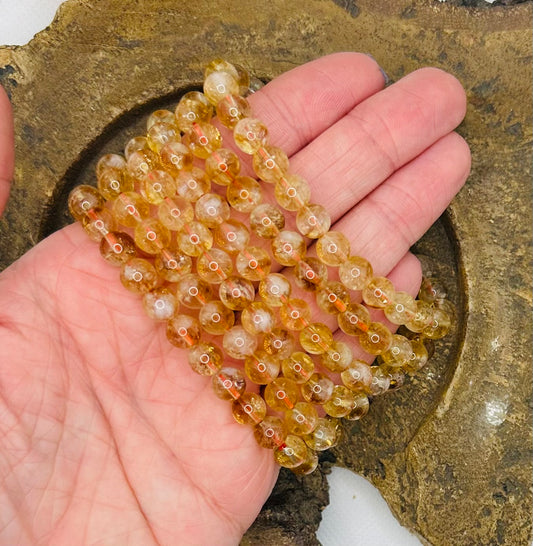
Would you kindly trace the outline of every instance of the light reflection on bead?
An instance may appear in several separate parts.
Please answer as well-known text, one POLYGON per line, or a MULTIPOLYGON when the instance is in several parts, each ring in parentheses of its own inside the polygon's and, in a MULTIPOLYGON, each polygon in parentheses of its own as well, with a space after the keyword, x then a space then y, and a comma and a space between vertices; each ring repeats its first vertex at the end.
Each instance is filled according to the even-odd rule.
POLYGON ((210 249, 213 243, 213 237, 209 229, 199 222, 190 222, 185 226, 185 230, 177 234, 177 242, 180 249, 186 255, 195 257, 199 256, 205 251, 210 249))
POLYGON ((225 367, 213 376, 212 383, 212 387, 214 392, 217 397, 227 401, 236 400, 245 392, 246 386, 245 378, 242 372, 235 368, 225 367))
POLYGON ((261 350, 259 350, 246 358, 244 368, 246 374, 252 382, 261 385, 265 385, 271 382, 278 377, 280 370, 280 364, 278 359, 261 350))
POLYGON ((227 186, 231 184, 239 174, 240 170, 240 162, 238 156, 231 150, 223 148, 219 148, 218 150, 212 152, 205 161, 205 170, 208 177, 215 183, 222 186, 227 186))
POLYGON ((292 409, 298 401, 300 397, 298 385, 292 380, 283 377, 279 377, 265 386, 264 396, 265 400, 270 408, 275 411, 283 411, 292 409))
POLYGON ((256 425, 262 421, 266 415, 267 408, 265 402, 261 396, 255 393, 249 392, 245 392, 236 400, 232 404, 232 414, 235 420, 240 424, 256 425))
POLYGON ((300 343, 307 352, 313 354, 321 354, 327 351, 331 346, 333 342, 333 337, 330 329, 325 324, 319 323, 312 323, 304 328, 300 333, 299 337, 300 343))
POLYGON ((195 212, 197 220, 201 222, 206 226, 210 228, 213 228, 228 220, 230 216, 230 209, 227 201, 217 194, 211 193, 207 193, 198 199, 195 205, 195 212))
POLYGON ((311 204, 299 209, 296 218, 296 225, 300 233, 305 236, 314 239, 324 236, 330 228, 331 224, 331 217, 323 206, 316 204, 311 204))
POLYGON ((242 310, 254 301, 255 297, 255 290, 253 284, 249 281, 241 277, 235 276, 231 276, 220 283, 219 290, 219 297, 226 307, 233 310, 242 310))
POLYGON ((180 130, 185 133, 191 129, 194 123, 203 122, 209 122, 213 114, 213 107, 204 94, 197 91, 191 91, 182 96, 175 110, 175 117, 176 123, 180 130))
POLYGON ((271 332, 275 325, 276 321, 275 315, 269 306, 262 302, 253 302, 244 309, 241 314, 241 323, 247 331, 254 335, 263 334, 271 332))
POLYGON ((303 437, 306 444, 312 449, 316 451, 323 451, 331 448, 337 445, 341 435, 341 427, 340 423, 337 419, 326 417, 322 417, 317 419, 317 424, 313 432, 303 437))
POLYGON ((265 146, 259 148, 253 156, 253 169, 257 176, 262 180, 269 183, 274 183, 286 176, 289 165, 289 161, 287 156, 284 151, 279 148, 270 146, 265 146))
POLYGON ((362 290, 373 276, 373 269, 369 262, 363 258, 358 256, 350 256, 346 261, 339 266, 339 277, 342 283, 348 288, 352 290, 362 290))
POLYGON ((371 307, 380 308, 385 308, 394 301, 395 293, 393 285, 391 281, 384 277, 373 277, 362 290, 362 297, 365 303, 371 307))
POLYGON ((209 192, 211 188, 210 182, 206 176, 205 172, 201 169, 193 166, 190 170, 181 170, 175 180, 178 195, 188 201, 193 202, 197 201, 201 196, 209 192))
POLYGON ((80 221, 85 217, 90 210, 99 210, 103 208, 105 203, 103 197, 97 189, 88 185, 79 185, 70 192, 68 200, 68 207, 71 214, 75 220, 80 221))
POLYGON ((235 314, 219 300, 213 300, 200 307, 199 316, 199 321, 203 329, 208 333, 214 335, 222 335, 235 324, 235 314))
POLYGON ((189 364, 193 370, 200 375, 207 376, 211 376, 218 372, 223 367, 223 356, 222 352, 218 346, 209 342, 204 342, 198 344, 190 349, 188 353, 188 360, 189 364))
POLYGON ((350 245, 348 240, 342 233, 334 231, 330 231, 317 240, 316 247, 317 256, 320 260, 327 265, 334 266, 338 266, 344 262, 345 262, 349 255, 350 249, 350 245))
POLYGON ((257 337, 250 333, 241 326, 234 326, 224 333, 223 342, 223 346, 226 353, 231 357, 240 360, 242 360, 254 353, 257 347, 257 337))
POLYGON ((130 291, 143 294, 155 288, 157 284, 157 274, 153 265, 147 260, 140 258, 132 258, 122 266, 120 278, 123 285, 130 291))
POLYGON ((272 307, 278 307, 284 304, 290 296, 291 292, 291 284, 286 278, 286 277, 278 273, 270 273, 260 281, 258 292, 263 301, 268 305, 272 307))
POLYGON ((177 311, 178 305, 176 298, 167 288, 157 288, 144 294, 143 299, 143 306, 148 316, 155 320, 167 320, 173 317, 177 311))
POLYGON ((375 322, 371 322, 368 327, 368 330, 359 335, 359 341, 362 349, 372 355, 380 355, 388 349, 392 340, 392 335, 389 329, 380 323, 375 322))
POLYGON ((175 346, 182 349, 187 349, 193 347, 198 344, 200 337, 200 325, 198 320, 188 315, 179 314, 167 321, 166 337, 175 346))
POLYGON ((289 357, 284 359, 281 364, 284 377, 292 380, 299 384, 306 383, 314 372, 314 368, 315 368, 313 360, 305 353, 301 351, 297 351, 292 353, 289 357))
POLYGON ((228 202, 235 210, 245 213, 250 213, 255 207, 261 203, 262 199, 262 193, 260 184, 250 177, 244 176, 238 176, 227 188, 227 194, 226 194, 228 202))
POLYGON ((321 355, 321 361, 323 366, 330 371, 337 373, 341 372, 351 365, 353 358, 353 354, 349 344, 335 340, 327 351, 321 355))
POLYGON ((99 249, 103 258, 114 265, 121 265, 123 264, 136 255, 137 251, 133 239, 128 234, 114 231, 110 231, 106 236, 101 239, 99 249))

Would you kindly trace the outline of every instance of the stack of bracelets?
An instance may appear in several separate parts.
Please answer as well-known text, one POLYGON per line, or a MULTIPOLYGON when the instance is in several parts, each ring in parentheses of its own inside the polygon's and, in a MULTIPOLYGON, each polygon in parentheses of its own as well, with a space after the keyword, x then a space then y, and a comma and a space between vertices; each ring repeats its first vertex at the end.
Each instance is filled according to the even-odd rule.
POLYGON ((166 337, 176 347, 188 350, 188 363, 197 374, 211 377, 214 395, 229 402, 236 422, 251 425, 258 445, 273 450, 275 461, 299 474, 311 473, 319 463, 317 453, 338 444, 341 430, 339 418, 358 420, 367 413, 370 399, 402 384, 405 376, 425 366, 432 341, 443 336, 449 331, 453 309, 438 281, 424 279, 417 301, 407 293, 396 291, 388 278, 375 276, 368 260, 350 253, 350 243, 342 233, 330 230, 331 218, 323 207, 310 201, 310 187, 302 177, 289 173, 289 161, 284 151, 269 144, 266 125, 252 117, 248 99, 250 79, 244 68, 216 59, 205 70, 204 93, 194 91, 184 94, 175 111, 157 110, 148 117, 147 134, 128 141, 124 156, 108 153, 99 160, 96 170, 98 189, 85 184, 72 189, 68 202, 71 215, 80 222, 90 237, 99 243, 102 257, 121 268, 120 280, 128 290, 142 295, 144 308, 149 317, 166 323, 166 337), (331 329, 322 322, 313 321, 310 304, 296 296, 293 284, 315 295, 318 309, 335 317, 341 331, 357 340, 363 351, 379 358, 371 365, 354 357, 349 343, 335 339, 331 329), (217 121, 232 131, 236 148, 251 156, 257 179, 240 174, 240 159, 233 150, 223 147, 221 133, 211 122, 216 110, 217 121), (379 309, 391 324, 404 326, 405 335, 394 334, 374 317, 379 309), (272 185, 278 206, 263 201, 261 181, 272 185), (285 229, 286 214, 294 211, 296 230, 285 229), (225 188, 226 197, 211 190, 212 183, 225 188), (307 246, 313 241, 315 257, 307 256, 307 246), (272 264, 293 272, 271 272, 272 264), (259 386, 247 391, 247 380, 259 386))

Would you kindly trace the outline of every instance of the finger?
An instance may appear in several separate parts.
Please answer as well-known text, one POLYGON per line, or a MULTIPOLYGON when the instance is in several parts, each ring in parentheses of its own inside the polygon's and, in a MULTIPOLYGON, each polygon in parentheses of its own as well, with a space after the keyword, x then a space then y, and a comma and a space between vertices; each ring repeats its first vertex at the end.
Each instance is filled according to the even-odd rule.
POLYGON ((0 85, 0 214, 2 213, 6 205, 9 194, 11 181, 13 175, 14 163, 14 137, 13 120, 11 106, 8 97, 0 85))

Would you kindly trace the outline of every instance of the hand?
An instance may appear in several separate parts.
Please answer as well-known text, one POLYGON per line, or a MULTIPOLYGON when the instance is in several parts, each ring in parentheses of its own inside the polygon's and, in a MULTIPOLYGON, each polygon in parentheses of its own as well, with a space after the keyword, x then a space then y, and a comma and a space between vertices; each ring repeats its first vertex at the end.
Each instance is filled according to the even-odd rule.
MULTIPOLYGON (((228 404, 214 397, 208 380, 191 371, 184 353, 167 343, 163 326, 145 317, 140 298, 121 287, 116 269, 101 259, 96 245, 88 239, 79 225, 71 225, 44 240, 0 275, 0 541, 4 544, 237 544, 271 491, 278 473, 271 452, 257 446, 250 429, 234 423, 228 404)), ((420 279, 420 264, 408 250, 442 212, 464 182, 469 171, 469 148, 454 130, 465 114, 465 95, 458 81, 437 69, 421 69, 384 90, 384 80, 375 62, 361 54, 341 53, 325 57, 284 74, 251 97, 254 114, 268 125, 272 143, 283 148, 291 157, 291 168, 310 182, 315 202, 323 204, 352 243, 352 252, 369 258, 377 275, 387 274, 398 289, 416 293, 420 279)), ((5 204, 13 166, 13 144, 9 104, 0 89, 0 211, 5 204)))

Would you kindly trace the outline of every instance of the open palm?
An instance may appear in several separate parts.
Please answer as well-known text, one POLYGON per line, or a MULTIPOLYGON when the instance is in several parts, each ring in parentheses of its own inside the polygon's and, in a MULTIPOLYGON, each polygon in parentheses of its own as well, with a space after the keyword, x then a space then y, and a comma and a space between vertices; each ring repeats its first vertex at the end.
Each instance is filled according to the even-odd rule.
MULTIPOLYGON (((254 519, 275 482, 277 471, 271 452, 258 447, 249 428, 234 423, 227 404, 214 397, 209 380, 194 373, 187 364, 186 354, 167 343, 163 326, 146 317, 139 298, 121 287, 117 270, 101 259, 97 248, 75 224, 47 238, 0 275, 0 541, 4 544, 236 544, 254 519)), ((341 53, 320 59, 279 77, 251 98, 255 114, 269 126, 271 141, 291 155, 291 168, 309 180, 315 200, 328 208, 338 228, 350 238, 353 252, 369 258, 377 274, 388 274, 398 288, 416 293, 421 268, 408 249, 440 214, 464 182, 469 170, 469 151, 463 140, 453 131, 464 115, 465 96, 456 79, 436 69, 422 69, 383 90, 384 80, 374 60, 361 54, 341 53)), ((6 202, 13 161, 10 108, 0 89, 0 207, 6 202)))

